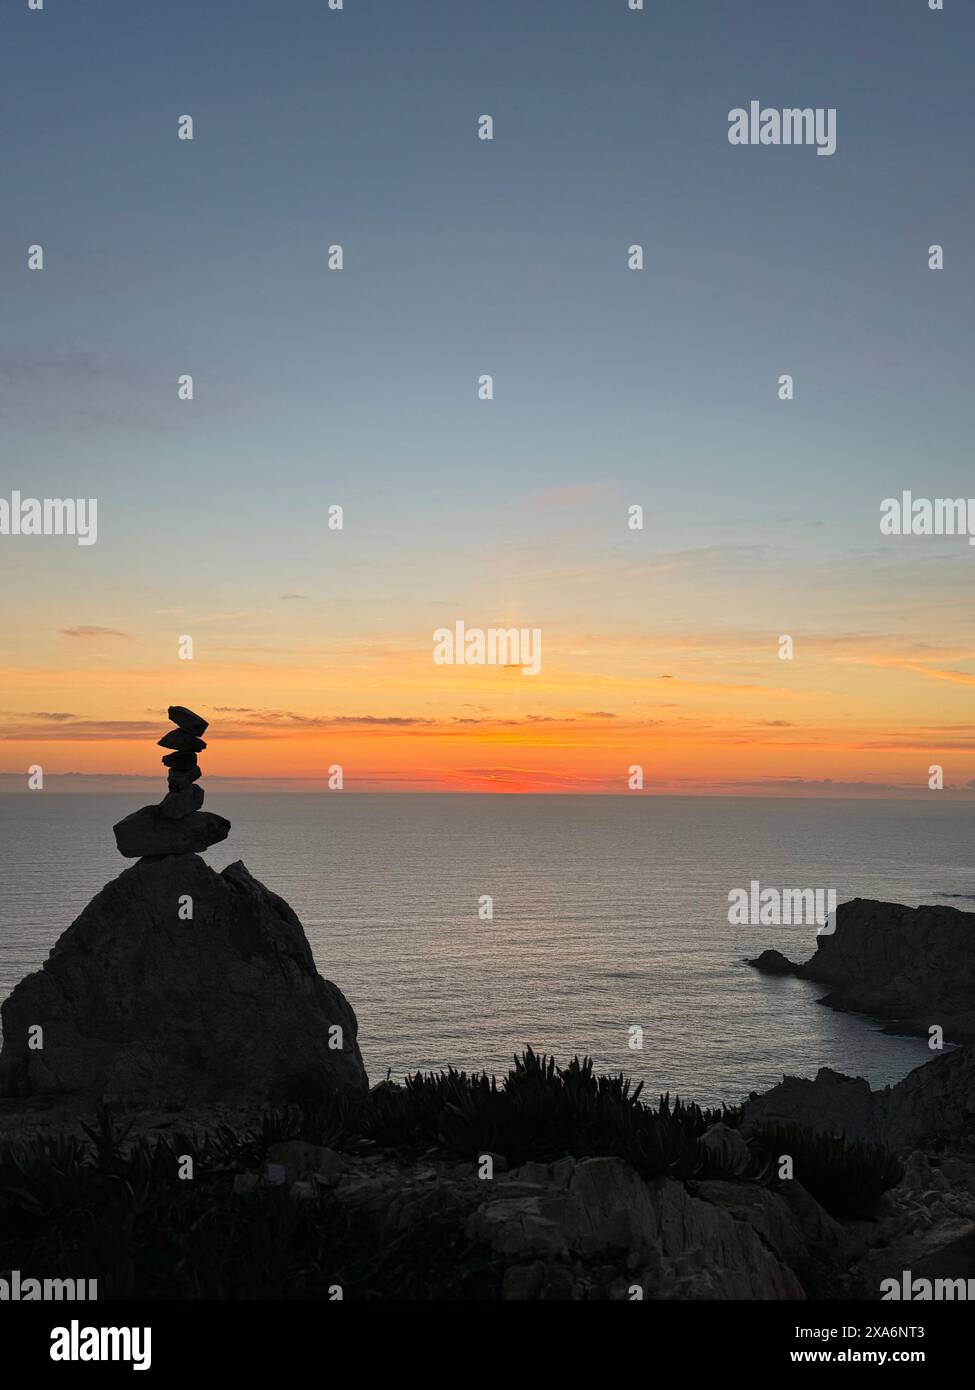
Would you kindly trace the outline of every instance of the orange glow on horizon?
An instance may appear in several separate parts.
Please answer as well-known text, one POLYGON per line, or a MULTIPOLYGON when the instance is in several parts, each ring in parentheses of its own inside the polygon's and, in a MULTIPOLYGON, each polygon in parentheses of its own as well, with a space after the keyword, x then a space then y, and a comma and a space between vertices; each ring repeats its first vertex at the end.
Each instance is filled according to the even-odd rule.
POLYGON ((969 795, 975 774, 975 735, 969 719, 969 677, 958 670, 973 654, 835 639, 804 642, 801 663, 777 660, 773 642, 743 636, 736 645, 705 633, 697 648, 688 636, 631 640, 627 655, 616 638, 555 644, 538 677, 490 667, 435 667, 427 650, 404 651, 383 641, 371 648, 252 660, 222 659, 149 664, 111 639, 63 643, 34 664, 7 669, 1 701, 6 713, 0 741, 0 788, 14 790, 30 764, 41 764, 49 776, 162 777, 158 739, 167 729, 166 705, 184 703, 209 717, 204 776, 300 787, 324 784, 330 765, 341 764, 349 791, 535 792, 626 793, 630 767, 642 766, 646 792, 718 794, 928 794, 928 767, 941 763, 950 795, 969 795))

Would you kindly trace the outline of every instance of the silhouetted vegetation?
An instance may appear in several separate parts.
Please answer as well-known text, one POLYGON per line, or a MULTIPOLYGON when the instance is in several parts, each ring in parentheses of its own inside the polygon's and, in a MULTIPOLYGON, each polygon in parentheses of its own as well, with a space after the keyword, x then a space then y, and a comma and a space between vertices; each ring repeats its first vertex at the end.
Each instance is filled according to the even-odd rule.
POLYGON ((500 1083, 494 1076, 453 1071, 410 1076, 403 1087, 374 1095, 360 1132, 382 1145, 438 1145, 459 1157, 473 1160, 482 1152, 501 1153, 513 1166, 529 1160, 553 1161, 566 1156, 616 1156, 627 1159, 643 1176, 701 1177, 724 1169, 697 1141, 713 1122, 740 1123, 740 1111, 708 1110, 663 1096, 655 1110, 640 1101, 642 1083, 635 1086, 622 1075, 594 1075, 592 1060, 575 1058, 563 1069, 553 1059, 527 1049, 500 1083))
POLYGON ((764 1152, 770 1165, 777 1171, 780 1157, 787 1154, 793 1159, 793 1176, 829 1213, 837 1217, 850 1217, 864 1215, 884 1193, 899 1182, 903 1174, 903 1167, 896 1155, 880 1147, 817 1133, 794 1126, 766 1127, 757 1132, 752 1141, 753 1147, 764 1152))

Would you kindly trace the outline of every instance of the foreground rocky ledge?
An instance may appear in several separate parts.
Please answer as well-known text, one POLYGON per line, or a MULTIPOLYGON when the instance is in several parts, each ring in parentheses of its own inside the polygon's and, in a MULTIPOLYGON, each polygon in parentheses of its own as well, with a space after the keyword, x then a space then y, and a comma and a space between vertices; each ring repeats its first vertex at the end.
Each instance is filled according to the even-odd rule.
MULTIPOLYGON (((151 1170, 158 1175, 159 1190, 133 1208, 135 1257, 112 1266, 88 1233, 64 1256, 64 1267, 105 1279, 104 1297, 328 1297, 337 1284, 346 1298, 525 1299, 879 1299, 884 1279, 965 1279, 975 1263, 975 1049, 964 1048, 919 1067, 896 1086, 874 1093, 863 1081, 823 1070, 814 1081, 790 1078, 704 1130, 699 1156, 717 1159, 723 1176, 644 1176, 623 1157, 575 1152, 553 1160, 510 1163, 504 1152, 451 1153, 451 1125, 466 1105, 448 1102, 439 1115, 407 1089, 384 1082, 349 1110, 345 1103, 306 1122, 335 1137, 325 1142, 282 1136, 299 1118, 217 1106, 121 1115, 116 1130, 105 1114, 85 1116, 98 1149, 83 1183, 63 1152, 66 1134, 83 1135, 82 1118, 59 1096, 0 1101, 0 1268, 30 1268, 33 1248, 4 1241, 4 1203, 15 1209, 14 1231, 33 1219, 44 1242, 51 1227, 3 1181, 7 1167, 47 1200, 44 1136, 57 1139, 58 1190, 78 1181, 86 1196, 151 1170), (887 1143, 901 1155, 895 1182, 853 1215, 837 1216, 798 1178, 816 1154, 794 1128, 887 1143), (775 1135, 773 1154, 795 1155, 796 1176, 783 1179, 776 1169, 752 1177, 755 1135, 775 1135), (165 1177, 187 1153, 194 1155, 193 1183, 165 1177), (254 1260, 254 1230, 276 1258, 254 1260), (363 1137, 370 1132, 403 1135, 402 1143, 363 1137), (209 1244, 186 1246, 190 1232, 209 1244), (136 1273, 146 1248, 154 1257, 136 1273)), ((466 1091, 477 1113, 476 1088, 466 1091)))
POLYGON ((975 914, 949 907, 933 906, 912 907, 858 898, 838 906, 835 932, 818 936, 816 953, 807 963, 795 964, 778 950, 769 949, 748 963, 768 974, 790 975, 831 986, 831 990, 820 1002, 829 1007, 871 1015, 887 1022, 885 1032, 924 1036, 934 1026, 942 1028, 945 1042, 975 1042, 975 914))

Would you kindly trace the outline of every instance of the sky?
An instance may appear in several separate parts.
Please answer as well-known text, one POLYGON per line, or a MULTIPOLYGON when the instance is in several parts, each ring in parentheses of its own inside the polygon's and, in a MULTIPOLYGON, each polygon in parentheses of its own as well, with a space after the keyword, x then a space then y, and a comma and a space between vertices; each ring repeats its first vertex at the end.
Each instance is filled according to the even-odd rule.
POLYGON ((0 790, 20 790, 32 764, 63 787, 158 775, 167 704, 185 703, 211 719, 204 773, 248 785, 316 788, 337 764, 349 790, 623 792, 637 764, 647 792, 928 796, 929 767, 944 766, 945 795, 970 796, 975 783, 973 549, 963 536, 883 536, 880 503, 889 496, 972 497, 972 7, 955 0, 933 13, 925 0, 647 0, 642 12, 619 0, 346 0, 340 12, 320 0, 102 0, 96 5, 6 0, 0 20, 0 78, 7 114, 3 182, 0 496, 97 498, 97 540, 0 534, 0 790), (765 107, 836 108, 837 150, 729 144, 729 112, 755 99, 765 107), (434 664, 433 632, 462 620, 468 628, 521 627, 541 632, 542 670, 434 664), (177 379, 192 374, 194 400, 178 399, 177 379), (944 270, 929 270, 930 245, 944 246, 944 270), (27 269, 32 245, 43 246, 44 270, 27 269), (779 399, 780 375, 793 376, 794 400, 779 399), (494 399, 477 398, 481 375, 493 376, 494 399), (343 269, 329 270, 329 246, 343 246, 343 269), (644 269, 628 268, 631 245, 644 247, 644 269), (483 114, 494 118, 494 139, 477 138, 483 114))

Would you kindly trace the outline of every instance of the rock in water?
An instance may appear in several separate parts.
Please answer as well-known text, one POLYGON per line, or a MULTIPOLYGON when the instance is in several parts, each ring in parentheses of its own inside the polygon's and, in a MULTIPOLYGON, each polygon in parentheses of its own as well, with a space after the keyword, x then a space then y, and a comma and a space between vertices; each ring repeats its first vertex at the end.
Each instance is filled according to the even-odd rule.
POLYGON ((773 949, 765 949, 757 958, 749 959, 747 963, 763 973, 778 975, 793 974, 796 968, 795 964, 780 952, 773 949))
POLYGON ((72 1094, 127 1105, 251 1104, 268 1105, 320 1099, 329 1093, 366 1094, 368 1082, 358 1046, 356 1014, 338 987, 319 976, 302 924, 287 903, 254 879, 239 861, 218 874, 194 853, 138 863, 107 884, 62 935, 42 969, 24 978, 2 1006, 3 1048, 0 1058, 0 1095, 72 1094), (28 1047, 31 1028, 43 1027, 43 1049, 28 1047), (189 902, 193 918, 183 920, 189 902))
POLYGON ((183 731, 189 734, 201 737, 208 727, 208 721, 201 716, 183 706, 170 706, 167 711, 168 718, 183 731))
POLYGON ((165 803, 143 807, 123 819, 113 827, 119 852, 125 857, 136 858, 145 856, 180 855, 202 851, 227 838, 232 824, 224 818, 213 813, 196 810, 175 819, 164 809, 165 803))

